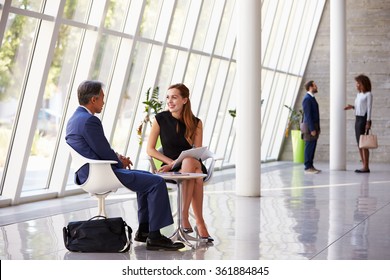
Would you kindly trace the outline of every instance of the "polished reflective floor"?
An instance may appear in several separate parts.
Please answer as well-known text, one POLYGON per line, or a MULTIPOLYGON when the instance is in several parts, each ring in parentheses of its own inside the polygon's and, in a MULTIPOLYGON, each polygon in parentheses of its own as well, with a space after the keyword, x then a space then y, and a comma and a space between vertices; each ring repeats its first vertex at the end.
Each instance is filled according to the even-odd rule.
MULTIPOLYGON (((243 197, 235 195, 235 169, 217 171, 211 183, 206 186, 204 206, 204 214, 210 233, 215 240, 212 245, 208 245, 193 243, 194 248, 186 247, 178 252, 146 251, 145 244, 134 241, 128 253, 71 253, 63 246, 62 229, 70 221, 87 220, 97 213, 97 201, 86 194, 59 199, 4 208, 0 208, 0 259, 21 260, 33 259, 48 260, 75 259, 108 259, 167 260, 171 259, 196 260, 308 260, 390 260, 390 164, 371 164, 371 173, 357 174, 352 171, 360 166, 356 164, 348 164, 348 171, 329 171, 328 163, 320 163, 315 166, 323 171, 319 174, 304 174, 302 165, 288 162, 263 163, 262 170, 261 197, 243 197)), ((107 197, 107 208, 108 216, 113 217, 121 216, 135 231, 137 227, 137 206, 134 194, 124 189, 107 197)), ((172 209, 176 209, 176 191, 170 191, 172 209)), ((168 236, 174 231, 175 227, 171 226, 163 229, 163 233, 168 236)))

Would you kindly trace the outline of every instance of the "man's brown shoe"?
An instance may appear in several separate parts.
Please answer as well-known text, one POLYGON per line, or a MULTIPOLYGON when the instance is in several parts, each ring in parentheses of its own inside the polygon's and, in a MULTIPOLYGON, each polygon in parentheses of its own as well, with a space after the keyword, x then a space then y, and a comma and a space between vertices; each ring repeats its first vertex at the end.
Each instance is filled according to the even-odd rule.
POLYGON ((304 171, 306 175, 307 174, 318 174, 319 172, 317 169, 313 168, 309 168, 304 171))

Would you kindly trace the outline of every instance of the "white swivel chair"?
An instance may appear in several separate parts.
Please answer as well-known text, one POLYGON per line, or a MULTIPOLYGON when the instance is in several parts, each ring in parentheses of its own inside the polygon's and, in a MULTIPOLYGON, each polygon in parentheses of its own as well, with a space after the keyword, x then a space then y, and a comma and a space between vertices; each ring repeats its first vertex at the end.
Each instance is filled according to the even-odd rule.
POLYGON ((87 192, 92 196, 96 196, 98 200, 98 215, 106 217, 105 204, 105 198, 112 192, 116 192, 118 188, 123 187, 123 185, 116 176, 111 168, 111 164, 116 164, 118 161, 106 160, 100 160, 90 159, 85 157, 81 155, 70 146, 68 145, 70 148, 72 159, 72 164, 76 171, 80 169, 84 164, 89 164, 89 175, 87 179, 83 184, 79 185, 83 190, 87 192))

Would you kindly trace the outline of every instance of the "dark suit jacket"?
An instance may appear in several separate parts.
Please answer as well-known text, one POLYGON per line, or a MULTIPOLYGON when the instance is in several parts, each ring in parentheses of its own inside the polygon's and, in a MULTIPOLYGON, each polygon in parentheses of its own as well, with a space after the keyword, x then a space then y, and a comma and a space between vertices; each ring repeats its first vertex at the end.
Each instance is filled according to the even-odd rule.
MULTIPOLYGON (((114 170, 123 167, 116 154, 111 148, 106 137, 105 137, 102 125, 100 119, 95 116, 90 114, 84 107, 78 107, 73 116, 69 119, 66 130, 66 136, 65 138, 67 143, 80 154, 88 158, 106 160, 113 160, 118 161, 118 164, 112 166, 114 170)), ((76 172, 75 183, 81 184, 85 182, 88 177, 89 170, 88 165, 85 165, 76 172)))
POLYGON ((302 104, 304 115, 303 121, 306 126, 308 129, 308 131, 302 131, 303 135, 303 139, 309 141, 318 139, 318 137, 320 133, 320 122, 319 107, 317 102, 315 98, 313 97, 308 93, 304 96, 302 103, 302 104), (315 136, 316 137, 310 136, 310 132, 315 130, 316 132, 317 130, 317 135, 315 136))

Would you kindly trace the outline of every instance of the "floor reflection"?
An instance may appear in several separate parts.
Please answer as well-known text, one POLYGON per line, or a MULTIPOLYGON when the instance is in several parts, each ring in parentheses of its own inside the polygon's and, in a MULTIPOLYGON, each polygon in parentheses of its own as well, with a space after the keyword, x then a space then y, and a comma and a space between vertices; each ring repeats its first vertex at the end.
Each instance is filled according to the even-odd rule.
POLYGON ((302 194, 300 198, 301 203, 297 204, 291 209, 294 216, 297 222, 293 229, 297 231, 298 235, 298 240, 303 246, 303 251, 301 255, 307 258, 310 258, 317 253, 316 245, 318 229, 318 225, 320 216, 320 212, 318 208, 316 208, 316 198, 315 193, 313 189, 303 189, 302 194))
MULTIPOLYGON (((41 210, 34 203, 34 211, 38 214, 35 219, 31 219, 31 205, 3 208, 0 213, 0 224, 18 219, 13 223, 0 226, 0 259, 5 260, 35 259, 48 260, 229 260, 300 260, 313 259, 317 260, 360 259, 390 259, 390 171, 390 165, 373 166, 371 174, 356 174, 352 171, 329 171, 326 164, 316 166, 324 171, 314 175, 304 175, 301 164, 285 163, 273 163, 262 171, 261 197, 242 197, 235 194, 234 170, 219 171, 205 192, 204 215, 210 233, 215 240, 213 244, 194 243, 194 248, 187 247, 176 252, 148 251, 145 244, 134 241, 128 253, 76 253, 67 251, 63 243, 62 228, 71 221, 86 220, 96 214, 96 201, 86 196, 59 199, 58 209, 48 209, 47 204, 40 202, 41 210), (59 212, 70 199, 74 209, 67 208, 63 213, 59 212), (21 210, 15 215, 15 209, 21 210)), ((137 226, 137 207, 135 198, 124 198, 123 194, 112 195, 106 211, 110 217, 122 217, 136 232, 137 226)), ((163 229, 163 234, 168 236, 173 232, 175 225, 163 229)), ((170 199, 175 202, 175 192, 171 192, 170 199)))
POLYGON ((130 257, 131 251, 124 253, 86 253, 70 252, 66 252, 63 259, 66 260, 128 260, 132 259, 130 257))
POLYGON ((368 259, 368 255, 369 241, 368 237, 369 231, 369 224, 370 220, 368 218, 376 209, 377 203, 377 199, 374 197, 370 197, 369 192, 370 187, 369 182, 369 174, 364 174, 361 179, 360 191, 359 195, 356 200, 356 208, 353 214, 354 227, 351 233, 351 244, 353 247, 352 255, 352 259, 363 260, 368 259))

